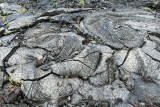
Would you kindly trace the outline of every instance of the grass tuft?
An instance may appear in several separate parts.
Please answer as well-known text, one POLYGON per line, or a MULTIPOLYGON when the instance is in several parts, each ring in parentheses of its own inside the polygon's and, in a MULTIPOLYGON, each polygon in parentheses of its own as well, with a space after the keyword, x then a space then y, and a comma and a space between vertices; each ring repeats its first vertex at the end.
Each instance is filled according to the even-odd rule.
POLYGON ((82 6, 86 5, 85 4, 85 1, 83 0, 82 1, 82 6))
POLYGON ((3 16, 3 21, 5 21, 6 20, 6 16, 3 16))

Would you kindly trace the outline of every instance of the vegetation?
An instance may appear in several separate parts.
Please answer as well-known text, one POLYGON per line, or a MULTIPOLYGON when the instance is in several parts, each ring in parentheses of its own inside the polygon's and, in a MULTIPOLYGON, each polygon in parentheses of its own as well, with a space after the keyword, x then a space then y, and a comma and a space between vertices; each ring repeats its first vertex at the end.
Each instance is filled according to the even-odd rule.
POLYGON ((38 16, 41 16, 42 14, 43 13, 39 13, 38 16))
POLYGON ((97 39, 97 36, 94 36, 94 39, 97 39))
POLYGON ((18 13, 23 14, 27 11, 25 9, 24 8, 21 12, 18 13))
POLYGON ((82 4, 84 7, 85 4, 84 0, 82 0, 82 4))
POLYGON ((156 8, 156 5, 154 4, 151 6, 154 8, 156 8))
POLYGON ((10 26, 10 22, 9 21, 7 25, 10 26))
POLYGON ((58 3, 56 3, 56 8, 58 5, 58 3))
POLYGON ((6 20, 6 16, 3 16, 3 21, 5 21, 6 20))
POLYGON ((25 9, 24 10, 23 8, 22 13, 25 13, 25 9))
POLYGON ((130 3, 130 6, 132 6, 132 3, 130 3))
POLYGON ((13 83, 10 77, 9 76, 9 80, 12 85, 13 83))
POLYGON ((26 24, 29 28, 29 22, 26 22, 26 24))
POLYGON ((23 84, 19 81, 17 82, 12 81, 10 77, 9 76, 9 82, 13 85, 14 84, 18 86, 23 84))
POLYGON ((22 31, 23 31, 21 27, 19 30, 22 31))

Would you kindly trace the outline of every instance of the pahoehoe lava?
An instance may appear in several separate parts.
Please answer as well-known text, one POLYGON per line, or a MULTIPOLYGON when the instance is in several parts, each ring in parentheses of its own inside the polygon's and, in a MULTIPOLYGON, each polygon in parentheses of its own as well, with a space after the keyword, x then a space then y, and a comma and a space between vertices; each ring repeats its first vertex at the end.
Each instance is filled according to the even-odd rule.
POLYGON ((160 41, 160 1, 144 0, 130 0, 84 0, 84 4, 82 0, 27 0, 0 0, 0 85, 0 105, 5 107, 8 105, 14 107, 29 107, 27 106, 36 107, 105 107, 160 107, 160 41))

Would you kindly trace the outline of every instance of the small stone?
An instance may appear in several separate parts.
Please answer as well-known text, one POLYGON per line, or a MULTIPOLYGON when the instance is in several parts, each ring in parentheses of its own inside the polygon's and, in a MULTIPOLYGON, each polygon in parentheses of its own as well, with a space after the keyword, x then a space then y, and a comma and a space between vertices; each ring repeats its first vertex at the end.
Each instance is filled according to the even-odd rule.
POLYGON ((4 104, 4 100, 0 95, 0 104, 4 104))
POLYGON ((67 100, 70 101, 71 100, 71 96, 68 96, 67 100))
POLYGON ((62 86, 63 82, 62 80, 59 80, 57 85, 60 87, 62 86))
POLYGON ((38 67, 42 65, 43 63, 43 59, 41 59, 35 62, 35 67, 38 67))

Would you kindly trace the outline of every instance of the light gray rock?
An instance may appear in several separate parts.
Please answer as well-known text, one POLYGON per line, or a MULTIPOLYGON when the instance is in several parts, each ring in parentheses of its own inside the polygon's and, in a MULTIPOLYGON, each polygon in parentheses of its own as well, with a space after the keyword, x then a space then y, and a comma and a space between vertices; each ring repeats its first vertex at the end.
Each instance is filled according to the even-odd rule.
POLYGON ((10 27, 9 25, 8 30, 19 30, 21 28, 31 26, 35 23, 35 16, 21 16, 23 17, 18 17, 18 18, 10 22, 10 27))
POLYGON ((78 92, 82 95, 87 99, 90 96, 94 97, 93 98, 93 100, 97 100, 95 101, 102 100, 107 100, 109 101, 110 99, 110 102, 114 103, 115 100, 119 98, 124 102, 127 102, 127 99, 130 92, 127 90, 122 82, 118 80, 115 80, 112 84, 106 85, 105 85, 102 87, 95 87, 91 85, 86 82, 84 82, 84 83, 78 90, 78 92))
POLYGON ((160 62, 160 48, 159 44, 156 43, 151 41, 146 41, 146 44, 142 47, 142 51, 146 54, 148 55, 152 58, 160 62))
MULTIPOLYGON (((108 72, 112 72, 112 67, 109 71, 109 67, 105 66, 111 62, 109 61, 106 63, 105 61, 110 59, 112 56, 111 52, 112 53, 113 52, 110 48, 106 47, 108 46, 104 47, 92 45, 88 46, 86 46, 86 48, 79 53, 80 54, 76 56, 72 59, 69 59, 65 61, 61 62, 52 62, 51 68, 54 73, 62 75, 71 75, 86 76, 91 76, 96 74, 97 73, 105 72, 106 71, 108 75, 108 72), (103 48, 103 52, 102 50, 103 48)), ((108 79, 107 80, 108 82, 108 79)))
POLYGON ((1 38, 0 39, 0 45, 2 46, 6 46, 10 45, 11 41, 15 38, 16 34, 12 34, 10 35, 5 36, 1 38))
POLYGON ((119 50, 121 51, 116 51, 114 54, 114 63, 119 66, 122 64, 123 64, 124 61, 126 56, 127 56, 127 54, 128 50, 119 50))
POLYGON ((53 16, 58 15, 64 13, 74 13, 84 11, 88 11, 93 9, 91 8, 78 8, 76 9, 72 8, 74 9, 70 8, 72 9, 64 8, 60 8, 56 9, 53 9, 48 11, 41 15, 44 16, 44 15, 47 16, 53 16))
POLYGON ((89 15, 84 19, 83 23, 79 24, 81 25, 81 29, 86 33, 88 33, 93 36, 95 36, 95 35, 101 38, 104 43, 111 46, 115 48, 129 47, 129 48, 142 46, 141 45, 144 43, 144 39, 146 36, 147 32, 157 32, 158 34, 160 26, 156 23, 160 20, 159 19, 154 17, 154 15, 148 13, 148 12, 136 9, 125 9, 127 10, 122 9, 124 10, 114 11, 116 12, 111 11, 105 12, 96 12, 89 15))
POLYGON ((128 100, 128 102, 130 102, 132 104, 136 104, 139 102, 137 101, 144 102, 148 102, 149 104, 154 102, 156 102, 154 103, 159 102, 160 98, 159 89, 160 86, 158 84, 154 83, 146 83, 140 80, 136 80, 135 83, 134 89, 135 95, 133 94, 131 94, 128 100))
POLYGON ((17 13, 22 12, 23 8, 24 10, 25 8, 17 4, 11 4, 5 3, 1 3, 0 5, 0 9, 2 9, 2 14, 8 15, 6 14, 10 15, 8 14, 13 14, 17 13))
POLYGON ((47 71, 45 72, 39 68, 36 67, 36 63, 42 59, 43 61, 43 57, 46 52, 44 50, 40 49, 33 49, 23 48, 19 48, 8 60, 8 65, 11 66, 6 69, 6 70, 9 75, 10 75, 12 80, 15 81, 21 81, 23 79, 32 79, 41 77, 49 73, 51 72, 49 71, 47 71))
MULTIPOLYGON (((126 60, 122 66, 121 65, 120 69, 122 76, 124 73, 124 75, 128 73, 133 73, 138 74, 144 77, 150 77, 154 80, 158 80, 159 82, 159 71, 160 73, 159 64, 160 64, 159 61, 155 60, 154 59, 143 52, 144 51, 143 49, 145 48, 139 49, 141 48, 136 48, 138 49, 131 50, 126 60)), ((157 53, 154 53, 154 51, 152 51, 152 55, 153 54, 157 55, 157 53)))
POLYGON ((3 59, 9 54, 12 49, 13 48, 4 47, 0 47, 0 66, 3 66, 3 59))
POLYGON ((37 38, 33 37, 27 37, 26 35, 26 38, 28 38, 27 41, 23 41, 25 42, 23 43, 29 47, 38 47, 43 48, 51 52, 49 55, 50 57, 51 55, 51 59, 50 59, 59 61, 67 59, 74 56, 79 53, 79 51, 83 49, 85 47, 82 44, 82 40, 84 40, 83 38, 73 33, 69 32, 67 33, 62 33, 56 34, 52 33, 46 34, 40 36, 36 35, 38 36, 37 38))
MULTIPOLYGON (((0 4, 0 6, 3 14, 11 5, 10 13, 4 25, 8 22, 10 22, 10 26, 5 26, 6 31, 17 32, 18 30, 18 35, 7 35, 6 37, 0 38, 0 44, 4 47, 0 47, 0 67, 4 66, 3 65, 2 61, 8 54, 14 45, 18 45, 20 47, 16 50, 11 52, 6 61, 5 71, 8 73, 12 81, 22 83, 21 88, 26 97, 33 103, 38 102, 40 103, 36 104, 31 105, 33 106, 56 107, 60 106, 67 107, 67 106, 72 107, 78 106, 87 107, 106 107, 110 106, 121 107, 131 107, 135 104, 145 103, 155 100, 154 102, 158 104, 160 97, 159 93, 160 77, 160 57, 160 50, 159 46, 160 42, 159 37, 160 31, 159 18, 154 15, 152 9, 150 13, 141 9, 117 9, 121 6, 125 5, 129 7, 128 1, 117 0, 101 1, 106 5, 112 6, 113 2, 118 4, 113 5, 119 7, 111 10, 98 10, 93 11, 89 8, 81 8, 73 9, 48 7, 56 2, 60 4, 56 7, 60 7, 64 4, 72 1, 49 1, 42 0, 38 3, 33 2, 25 4, 27 8, 30 8, 26 14, 17 14, 22 7, 20 6, 9 4, 0 4), (33 13, 34 5, 40 6, 39 10, 35 9, 35 14, 33 13), (25 29, 24 31, 19 32, 20 28, 25 29), (43 14, 38 16, 38 13, 42 13, 43 14)), ((92 2, 96 2, 97 7, 101 6, 103 8, 102 3, 98 3, 95 1, 88 0, 84 2, 89 3, 88 7, 92 6, 92 2)), ((3 72, 0 72, 0 81, 4 75, 3 72)), ((152 1, 143 0, 139 3, 150 2, 152 1)), ((133 5, 137 1, 132 1, 133 5)), ((3 82, 2 80, 0 83, 0 87, 3 82)), ((74 4, 76 0, 71 3, 74 4)), ((143 4, 135 5, 138 6, 143 4)))
POLYGON ((49 102, 56 103, 58 102, 59 98, 69 95, 72 95, 72 92, 78 88, 82 83, 83 82, 78 79, 64 79, 64 80, 59 78, 59 77, 52 75, 50 75, 46 77, 41 80, 37 81, 24 81, 22 87, 21 87, 23 92, 24 92, 29 99, 33 99, 39 101, 45 102, 45 101, 49 102), (63 81, 63 83, 61 87, 57 86, 57 85, 59 81, 63 81))

